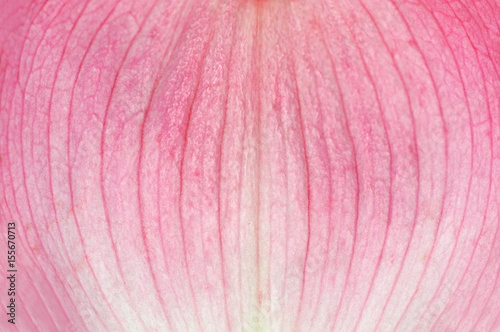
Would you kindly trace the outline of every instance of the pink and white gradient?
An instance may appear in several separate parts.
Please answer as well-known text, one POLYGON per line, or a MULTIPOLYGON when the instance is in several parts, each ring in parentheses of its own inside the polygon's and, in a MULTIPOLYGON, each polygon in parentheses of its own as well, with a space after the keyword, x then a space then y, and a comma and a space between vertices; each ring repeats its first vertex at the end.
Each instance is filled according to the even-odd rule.
POLYGON ((8 279, 0 276, 1 331, 411 331, 500 331, 500 1, 496 0, 85 0, 0 0, 0 147, 0 218, 1 276, 7 269, 7 222, 16 221, 17 287, 16 326, 8 323, 6 313, 8 279))

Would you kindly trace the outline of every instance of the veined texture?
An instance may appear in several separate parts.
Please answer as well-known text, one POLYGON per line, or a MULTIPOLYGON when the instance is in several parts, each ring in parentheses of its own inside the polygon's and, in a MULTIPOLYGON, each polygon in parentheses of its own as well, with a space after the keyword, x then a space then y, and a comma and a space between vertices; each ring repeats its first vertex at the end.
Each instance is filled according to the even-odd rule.
MULTIPOLYGON (((7 222, 16 222, 18 283, 16 326, 1 318, 2 330, 39 331, 500 331, 500 255, 498 197, 500 143, 500 38, 498 1, 368 0, 272 0, 0 1, 0 129, 0 247, 7 248, 7 222)), ((0 278, 0 299, 7 304, 8 279, 0 278)))

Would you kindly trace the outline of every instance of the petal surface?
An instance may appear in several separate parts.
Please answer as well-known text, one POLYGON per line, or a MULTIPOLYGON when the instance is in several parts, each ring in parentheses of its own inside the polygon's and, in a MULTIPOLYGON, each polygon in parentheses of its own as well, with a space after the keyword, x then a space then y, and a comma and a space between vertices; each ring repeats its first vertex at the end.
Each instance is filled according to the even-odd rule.
MULTIPOLYGON (((500 331, 500 254, 498 200, 500 141, 500 10, 498 1, 371 0, 355 1, 270 0, 4 1, 0 3, 0 99, 0 247, 8 249, 7 222, 16 224, 16 325, 9 324, 5 315, 0 324, 2 330, 43 331, 500 331)), ((9 280, 1 277, 0 303, 9 303, 9 280)), ((6 255, 1 266, 7 272, 6 255)))

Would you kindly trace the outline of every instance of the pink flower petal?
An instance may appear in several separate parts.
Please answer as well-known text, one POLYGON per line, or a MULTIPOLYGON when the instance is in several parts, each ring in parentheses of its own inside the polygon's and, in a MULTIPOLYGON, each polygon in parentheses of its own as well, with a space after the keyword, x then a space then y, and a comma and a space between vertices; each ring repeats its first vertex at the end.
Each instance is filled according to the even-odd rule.
POLYGON ((4 313, 0 325, 4 331, 500 331, 500 242, 497 188, 500 166, 500 34, 498 1, 366 0, 359 1, 217 0, 181 1, 4 1, 0 1, 0 125, 0 245, 8 252, 8 223, 15 223, 16 295, 10 297, 7 258, 3 256, 0 298, 5 310, 13 297, 16 304, 15 326, 4 313))

